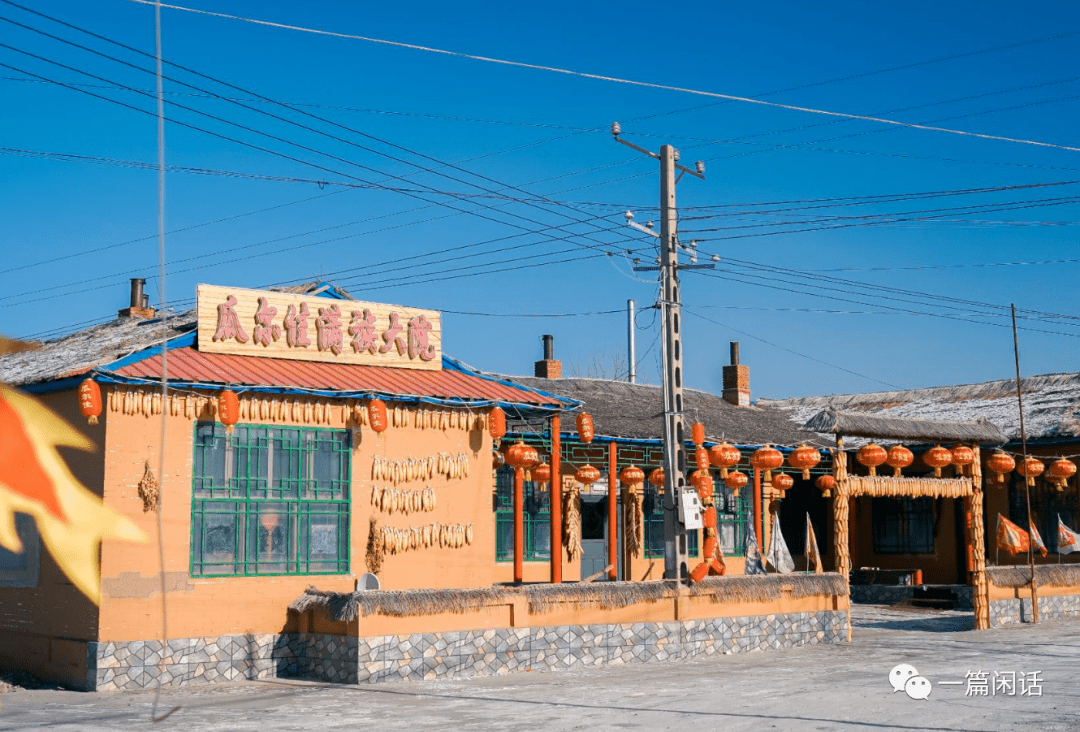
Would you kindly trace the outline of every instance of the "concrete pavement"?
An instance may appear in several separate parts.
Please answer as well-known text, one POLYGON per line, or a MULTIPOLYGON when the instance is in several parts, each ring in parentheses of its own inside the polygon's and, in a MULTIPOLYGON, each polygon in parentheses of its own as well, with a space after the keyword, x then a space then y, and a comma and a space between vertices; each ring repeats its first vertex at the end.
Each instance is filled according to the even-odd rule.
POLYGON ((904 611, 856 606, 853 645, 821 646, 696 660, 446 681, 416 682, 347 687, 288 680, 163 690, 159 711, 181 706, 168 720, 154 725, 149 721, 153 692, 108 692, 24 691, 1 695, 0 730, 123 730, 172 728, 190 730, 404 730, 654 730, 699 728, 707 730, 935 730, 946 732, 1080 729, 1080 621, 1059 621, 974 633, 969 614, 904 611), (887 676, 900 663, 912 664, 933 686, 929 699, 917 700, 892 689, 887 676), (967 672, 986 671, 987 696, 968 696, 967 672), (995 674, 1006 681, 1008 671, 1018 675, 1012 694, 991 692, 995 674), (1039 671, 1038 682, 1021 685, 1020 676, 1039 671))

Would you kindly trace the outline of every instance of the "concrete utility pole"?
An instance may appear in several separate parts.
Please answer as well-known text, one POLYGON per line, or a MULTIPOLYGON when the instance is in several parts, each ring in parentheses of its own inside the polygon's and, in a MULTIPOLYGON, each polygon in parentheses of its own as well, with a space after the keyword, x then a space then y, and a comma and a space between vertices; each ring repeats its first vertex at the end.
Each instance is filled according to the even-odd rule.
POLYGON ((632 298, 627 301, 628 313, 628 382, 632 384, 636 383, 636 363, 635 340, 635 302, 632 298))
MULTIPOLYGON (((626 218, 632 227, 659 239, 659 266, 634 267, 636 271, 659 271, 661 284, 660 303, 662 332, 661 336, 663 369, 662 388, 663 430, 662 435, 665 479, 664 516, 665 565, 664 578, 669 579, 684 579, 688 577, 687 535, 681 509, 686 488, 686 435, 683 413, 683 356, 681 326, 681 304, 678 273, 680 268, 713 268, 713 264, 680 266, 678 261, 677 214, 675 199, 676 184, 685 172, 704 180, 704 164, 697 162, 694 171, 678 164, 678 152, 670 145, 661 146, 659 155, 619 138, 622 129, 614 122, 612 132, 618 142, 660 161, 660 233, 652 232, 652 222, 642 226, 633 222, 633 214, 627 211, 626 218)), ((691 261, 696 261, 696 255, 691 248, 691 261)))

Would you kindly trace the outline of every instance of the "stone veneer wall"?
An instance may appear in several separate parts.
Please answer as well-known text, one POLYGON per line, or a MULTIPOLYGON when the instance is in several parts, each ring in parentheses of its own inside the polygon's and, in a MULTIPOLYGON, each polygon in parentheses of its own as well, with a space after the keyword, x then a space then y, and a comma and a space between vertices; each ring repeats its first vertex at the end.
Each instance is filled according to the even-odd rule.
MULTIPOLYGON (((995 600, 990 602, 990 627, 1001 627, 1006 625, 1032 622, 1032 604, 1030 598, 1013 598, 1004 600, 995 600)), ((1040 620, 1051 619, 1076 618, 1080 617, 1080 595, 1069 595, 1047 596, 1039 595, 1039 602, 1040 620)))
POLYGON ((276 677, 304 677, 339 683, 362 683, 491 675, 530 670, 546 670, 680 659, 760 650, 789 648, 810 644, 847 642, 848 624, 846 611, 839 610, 674 622, 494 629, 361 638, 324 634, 245 635, 170 640, 166 647, 159 641, 88 644, 88 688, 98 690, 155 688, 159 675, 164 686, 177 686, 276 677))
MULTIPOLYGON (((850 602, 858 604, 894 605, 912 599, 919 586, 903 585, 887 585, 879 584, 857 585, 852 584, 850 588, 850 602)), ((973 588, 969 586, 955 585, 950 587, 954 603, 953 610, 974 610, 973 588)))

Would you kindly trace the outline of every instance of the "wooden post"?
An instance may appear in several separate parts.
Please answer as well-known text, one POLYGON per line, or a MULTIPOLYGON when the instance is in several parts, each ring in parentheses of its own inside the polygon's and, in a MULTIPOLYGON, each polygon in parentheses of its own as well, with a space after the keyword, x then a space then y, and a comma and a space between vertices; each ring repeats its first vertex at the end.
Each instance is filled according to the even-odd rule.
POLYGON ((610 568, 608 572, 608 580, 617 580, 618 526, 618 487, 617 464, 617 448, 615 440, 609 443, 608 454, 609 463, 608 494, 608 564, 610 568))
POLYGON ((560 421, 560 415, 551 416, 550 424, 551 440, 551 451, 550 462, 552 475, 550 489, 550 582, 555 583, 562 583, 562 497, 560 421))
POLYGON ((514 477, 514 497, 513 501, 514 515, 514 583, 521 583, 523 579, 523 494, 524 468, 515 468, 514 477))
POLYGON ((850 582, 851 560, 849 552, 849 542, 850 498, 847 481, 846 455, 843 451, 842 436, 837 435, 834 463, 834 475, 836 483, 833 501, 834 511, 834 544, 837 570, 844 582, 849 607, 847 612, 848 630, 848 642, 852 637, 850 602, 850 582))
POLYGON ((764 552, 764 544, 762 512, 763 499, 762 495, 761 474, 759 469, 754 467, 753 506, 755 529, 759 552, 764 552))
POLYGON ((973 448, 975 455, 972 476, 973 495, 966 501, 971 519, 970 525, 972 561, 971 583, 973 587, 973 594, 975 621, 974 626, 976 630, 986 630, 990 628, 989 615, 989 593, 985 567, 985 550, 984 509, 984 497, 980 450, 977 444, 973 448))

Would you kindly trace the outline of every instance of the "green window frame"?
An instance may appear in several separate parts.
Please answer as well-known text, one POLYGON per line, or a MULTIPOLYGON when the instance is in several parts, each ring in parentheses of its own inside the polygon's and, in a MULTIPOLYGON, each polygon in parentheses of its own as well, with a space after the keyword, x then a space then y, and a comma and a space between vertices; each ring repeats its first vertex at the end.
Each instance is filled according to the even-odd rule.
POLYGON ((347 574, 350 570, 350 498, 352 439, 349 430, 253 425, 237 425, 230 435, 220 423, 199 422, 195 424, 192 499, 191 575, 203 577, 226 576, 347 574))
MULTIPOLYGON (((751 513, 749 501, 745 491, 736 498, 730 488, 718 482, 714 495, 715 506, 717 511, 717 530, 721 548, 725 556, 743 556, 748 519, 751 513)), ((662 497, 651 484, 646 483, 643 501, 644 529, 644 557, 652 559, 664 557, 663 520, 662 497)), ((688 532, 688 556, 698 557, 700 552, 699 545, 701 531, 688 532)))
MULTIPOLYGON (((551 550, 550 519, 550 491, 541 490, 542 484, 534 481, 523 481, 523 561, 550 562, 551 550)), ((505 465, 496 472, 496 489, 494 498, 496 519, 496 562, 511 562, 514 558, 514 513, 513 509, 514 469, 505 465)))

